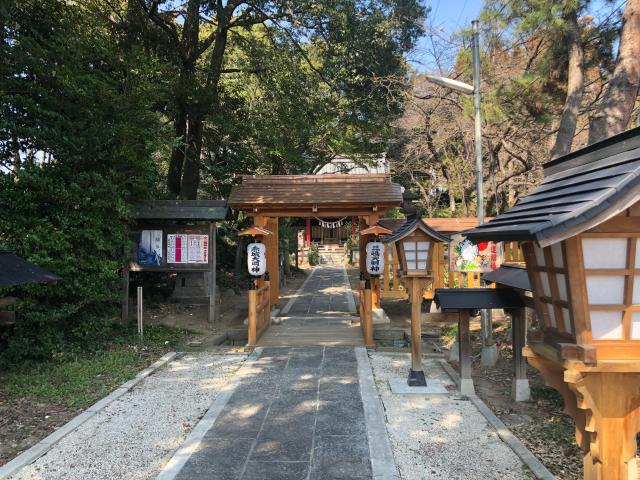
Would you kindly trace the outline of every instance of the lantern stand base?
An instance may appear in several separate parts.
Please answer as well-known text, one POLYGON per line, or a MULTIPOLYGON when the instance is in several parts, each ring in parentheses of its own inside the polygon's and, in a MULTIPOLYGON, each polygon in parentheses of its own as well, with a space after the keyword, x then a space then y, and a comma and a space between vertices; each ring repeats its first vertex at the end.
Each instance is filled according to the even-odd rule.
POLYGON ((406 377, 393 377, 388 380, 389 388, 394 395, 445 395, 449 394, 448 390, 440 380, 433 378, 429 378, 427 386, 409 386, 406 377))
POLYGON ((419 370, 419 371, 411 369, 410 370, 407 383, 410 387, 423 387, 427 386, 426 378, 423 371, 419 370))

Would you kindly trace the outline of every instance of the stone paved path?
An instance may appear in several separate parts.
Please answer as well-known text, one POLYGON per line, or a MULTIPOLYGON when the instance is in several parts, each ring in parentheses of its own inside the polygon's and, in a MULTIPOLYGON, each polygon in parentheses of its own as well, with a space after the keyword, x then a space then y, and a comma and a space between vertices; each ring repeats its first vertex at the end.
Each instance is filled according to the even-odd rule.
POLYGON ((299 292, 284 308, 280 318, 282 324, 270 326, 258 341, 259 346, 334 346, 341 345, 364 346, 363 338, 353 298, 344 266, 327 266, 323 265, 315 268, 299 292))
POLYGON ((300 294, 289 308, 285 307, 283 313, 292 316, 301 317, 333 315, 338 316, 351 315, 355 314, 355 306, 344 266, 321 266, 315 268, 305 283, 300 294))
POLYGON ((308 347, 304 348, 265 348, 260 357, 248 364, 251 374, 244 377, 209 431, 176 478, 183 480, 216 479, 223 480, 272 480, 369 479, 373 477, 365 416, 360 389, 355 348, 350 347, 308 347))

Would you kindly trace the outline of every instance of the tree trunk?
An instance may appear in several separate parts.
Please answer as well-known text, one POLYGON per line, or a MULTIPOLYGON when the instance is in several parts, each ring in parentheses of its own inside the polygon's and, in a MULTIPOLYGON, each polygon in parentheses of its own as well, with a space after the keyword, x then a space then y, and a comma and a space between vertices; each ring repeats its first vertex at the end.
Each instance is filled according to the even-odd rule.
POLYGON ((603 99, 597 112, 591 120, 589 132, 589 144, 600 141, 622 132, 627 128, 634 107, 640 84, 640 0, 628 0, 623 15, 618 56, 615 69, 603 99))
POLYGON ((241 278, 242 272, 242 265, 244 241, 242 236, 237 236, 237 242, 234 263, 234 276, 237 278, 241 278))
POLYGON ((583 92, 584 84, 584 53, 577 16, 577 10, 572 10, 566 19, 569 27, 569 51, 568 68, 567 93, 563 110, 554 144, 551 151, 551 159, 568 154, 571 150, 573 140, 575 133, 583 92))
POLYGON ((187 148, 183 166, 182 179, 180 187, 180 198, 188 200, 196 200, 200 177, 200 159, 202 147, 203 120, 196 115, 192 115, 189 119, 188 126, 186 148, 187 148))
POLYGON ((175 141, 180 143, 174 146, 171 154, 167 177, 167 189, 176 196, 180 196, 180 188, 183 168, 185 157, 186 115, 183 109, 180 108, 174 120, 175 141))

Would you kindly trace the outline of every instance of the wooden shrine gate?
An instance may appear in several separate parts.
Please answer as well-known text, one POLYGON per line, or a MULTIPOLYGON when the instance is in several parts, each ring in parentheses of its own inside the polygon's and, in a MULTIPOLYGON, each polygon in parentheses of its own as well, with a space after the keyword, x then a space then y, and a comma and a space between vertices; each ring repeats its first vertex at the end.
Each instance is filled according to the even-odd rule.
MULTIPOLYGON (((276 304, 280 298, 278 218, 283 217, 324 218, 347 217, 359 217, 363 226, 374 226, 388 209, 401 206, 403 201, 401 186, 392 182, 389 174, 331 174, 329 175, 243 176, 241 184, 233 188, 228 203, 230 207, 241 211, 247 216, 252 217, 254 227, 265 229, 269 232, 259 237, 266 246, 267 268, 270 278, 269 293, 270 305, 276 304)), ((360 244, 360 251, 364 251, 372 235, 361 235, 359 240, 360 244)), ((264 279, 258 281, 256 292, 263 292, 264 279)), ((259 334, 258 326, 250 335, 257 341, 259 334)), ((360 270, 365 271, 363 256, 360 260, 360 270)))

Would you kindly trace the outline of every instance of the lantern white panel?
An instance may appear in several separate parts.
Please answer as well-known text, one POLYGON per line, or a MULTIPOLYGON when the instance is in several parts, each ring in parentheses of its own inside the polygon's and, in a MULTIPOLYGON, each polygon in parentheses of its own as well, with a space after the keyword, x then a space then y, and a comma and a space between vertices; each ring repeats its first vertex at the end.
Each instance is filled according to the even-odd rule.
POLYGON ((557 320, 555 314, 554 306, 551 304, 545 304, 546 307, 548 312, 548 315, 551 327, 557 328, 557 320))
POLYGON ((423 270, 427 270, 427 262, 425 261, 417 261, 418 269, 423 270))
POLYGON ((594 340, 619 340, 623 338, 622 319, 622 312, 618 311, 613 312, 609 311, 592 311, 590 315, 591 323, 592 336, 594 340))
POLYGON ((586 278, 587 288, 588 303, 594 305, 603 305, 608 304, 619 305, 623 304, 624 294, 624 290, 625 276, 619 276, 607 275, 597 276, 593 275, 586 278))
POLYGON ((635 304, 640 304, 640 276, 636 275, 635 277, 634 275, 633 290, 632 303, 635 304))
POLYGON ((631 339, 638 340, 640 340, 640 312, 633 312, 631 318, 631 339))
POLYGON ((416 262, 415 261, 411 261, 407 260, 407 269, 410 270, 416 270, 417 268, 416 262))
POLYGON ((570 333, 573 333, 571 324, 570 313, 568 309, 564 308, 562 308, 562 313, 564 324, 565 330, 570 333))
POLYGON ((418 251, 417 254, 417 259, 420 260, 427 260, 428 256, 428 252, 426 251, 418 251))
POLYGON ((568 295, 566 282, 566 278, 564 274, 557 274, 556 277, 556 282, 558 286, 558 291, 560 299, 564 301, 568 301, 568 295))
POLYGON ((407 260, 412 260, 412 261, 416 260, 417 252, 413 251, 405 251, 405 255, 407 260))
POLYGON ((627 240, 623 238, 582 238, 584 268, 590 269, 621 268, 626 268, 627 240))
POLYGON ((534 245, 534 251, 537 265, 540 266, 545 266, 545 261, 543 249, 539 247, 534 245))
POLYGON ((419 241, 418 240, 417 245, 418 250, 428 251, 430 247, 431 243, 426 241, 419 241))
POLYGON ((548 274, 544 272, 540 272, 540 276, 541 282, 543 289, 543 295, 549 297, 551 297, 550 283, 549 282, 548 274))
POLYGON ((564 268, 564 260, 562 250, 562 243, 556 243, 551 246, 551 250, 553 261, 553 266, 559 268, 564 268))

